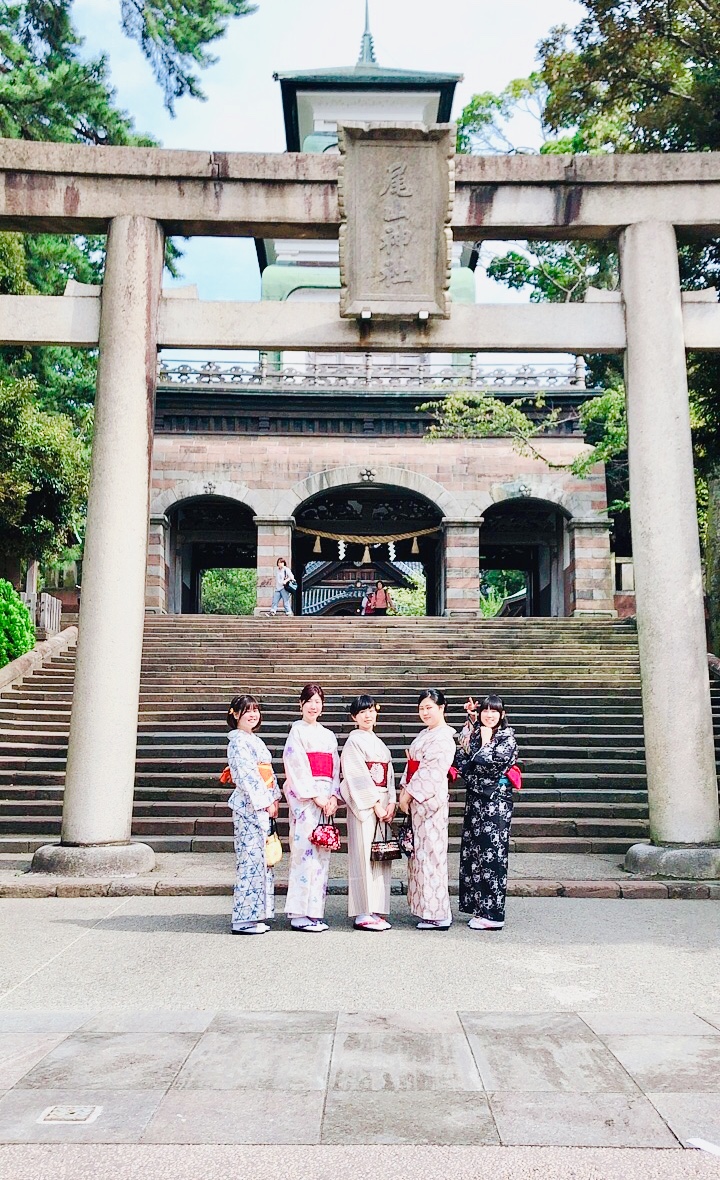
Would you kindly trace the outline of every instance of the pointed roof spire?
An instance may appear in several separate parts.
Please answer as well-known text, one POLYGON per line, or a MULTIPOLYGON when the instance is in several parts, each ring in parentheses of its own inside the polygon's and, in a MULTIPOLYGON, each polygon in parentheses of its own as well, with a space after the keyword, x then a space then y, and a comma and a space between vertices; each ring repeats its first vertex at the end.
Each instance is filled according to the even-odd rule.
POLYGON ((369 0, 365 0, 365 27, 361 43, 360 53, 357 64, 362 65, 376 64, 376 61, 373 38, 370 30, 369 11, 369 0))

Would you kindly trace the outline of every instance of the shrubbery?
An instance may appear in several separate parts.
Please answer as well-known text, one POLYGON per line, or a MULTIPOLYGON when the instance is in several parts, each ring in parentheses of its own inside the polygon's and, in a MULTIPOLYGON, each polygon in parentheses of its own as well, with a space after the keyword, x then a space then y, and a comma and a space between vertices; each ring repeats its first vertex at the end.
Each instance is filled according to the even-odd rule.
POLYGON ((28 611, 17 593, 8 581, 0 579, 0 668, 33 648, 35 644, 35 630, 28 611))
POLYGON ((255 569, 216 569, 205 571, 202 577, 202 610, 204 614, 239 615, 252 615, 256 604, 257 592, 257 577, 255 569))

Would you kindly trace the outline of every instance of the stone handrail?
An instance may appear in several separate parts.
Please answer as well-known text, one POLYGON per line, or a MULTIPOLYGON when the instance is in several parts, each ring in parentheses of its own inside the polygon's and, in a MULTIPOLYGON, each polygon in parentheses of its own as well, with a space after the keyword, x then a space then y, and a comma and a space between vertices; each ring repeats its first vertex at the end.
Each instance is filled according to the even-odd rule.
POLYGON ((187 386, 214 389, 262 388, 284 386, 300 389, 376 387, 445 390, 451 388, 475 390, 508 389, 516 396, 524 391, 560 390, 573 393, 586 390, 586 366, 582 356, 573 364, 550 367, 539 365, 514 365, 500 366, 478 363, 476 356, 462 367, 429 363, 423 360, 401 364, 368 353, 364 358, 348 356, 340 363, 323 360, 303 363, 291 363, 287 354, 281 367, 269 365, 263 356, 258 363, 183 360, 169 362, 162 359, 157 370, 160 386, 187 386))
POLYGON ((0 691, 20 682, 27 676, 39 668, 46 662, 65 651, 76 643, 78 631, 77 626, 70 626, 48 639, 39 643, 30 651, 19 657, 0 669, 0 691))

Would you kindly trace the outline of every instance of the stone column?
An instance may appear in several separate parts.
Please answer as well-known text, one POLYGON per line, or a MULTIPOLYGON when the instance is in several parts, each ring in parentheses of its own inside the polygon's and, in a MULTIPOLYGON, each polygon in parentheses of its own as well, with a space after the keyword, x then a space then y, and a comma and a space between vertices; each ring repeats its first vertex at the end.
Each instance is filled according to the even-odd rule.
POLYGON ((295 520, 291 517, 255 517, 257 529, 257 600, 254 613, 258 615, 266 613, 270 610, 275 581, 277 560, 282 557, 291 567, 292 557, 292 539, 295 520))
POLYGON ((165 514, 150 517, 149 526, 145 608, 147 613, 164 614, 168 612, 168 584, 169 568, 167 558, 167 551, 169 522, 165 514))
POLYGON ((144 618, 150 478, 156 372, 157 317, 164 257, 163 234, 156 221, 143 217, 119 216, 110 225, 102 296, 94 437, 83 571, 82 619, 79 634, 60 845, 47 846, 35 853, 32 869, 78 875, 125 875, 151 870, 155 854, 146 844, 130 843, 144 618))
POLYGON ((443 523, 444 545, 444 616, 478 617, 479 613, 480 576, 479 567, 479 531, 483 520, 459 521, 445 519, 443 523))
POLYGON ((620 251, 627 337, 626 371, 631 514, 652 845, 636 845, 627 853, 626 866, 630 871, 673 876, 711 878, 720 876, 720 826, 703 607, 703 596, 676 238, 672 225, 645 221, 628 227, 621 236, 620 251))
POLYGON ((572 615, 582 617, 593 616, 616 617, 610 541, 609 520, 604 518, 596 520, 570 520, 567 525, 571 545, 570 568, 570 581, 571 593, 570 610, 572 615))

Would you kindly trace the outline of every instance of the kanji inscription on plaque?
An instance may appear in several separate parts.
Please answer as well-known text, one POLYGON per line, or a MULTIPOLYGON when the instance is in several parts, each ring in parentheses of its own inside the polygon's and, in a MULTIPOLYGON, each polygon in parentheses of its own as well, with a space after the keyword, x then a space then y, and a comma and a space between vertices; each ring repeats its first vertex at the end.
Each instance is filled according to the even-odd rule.
POLYGON ((450 224, 454 186, 454 129, 450 125, 384 124, 346 124, 340 131, 341 164, 339 182, 341 219, 340 238, 341 292, 340 309, 344 317, 413 319, 449 315, 449 287, 452 239, 450 224))

